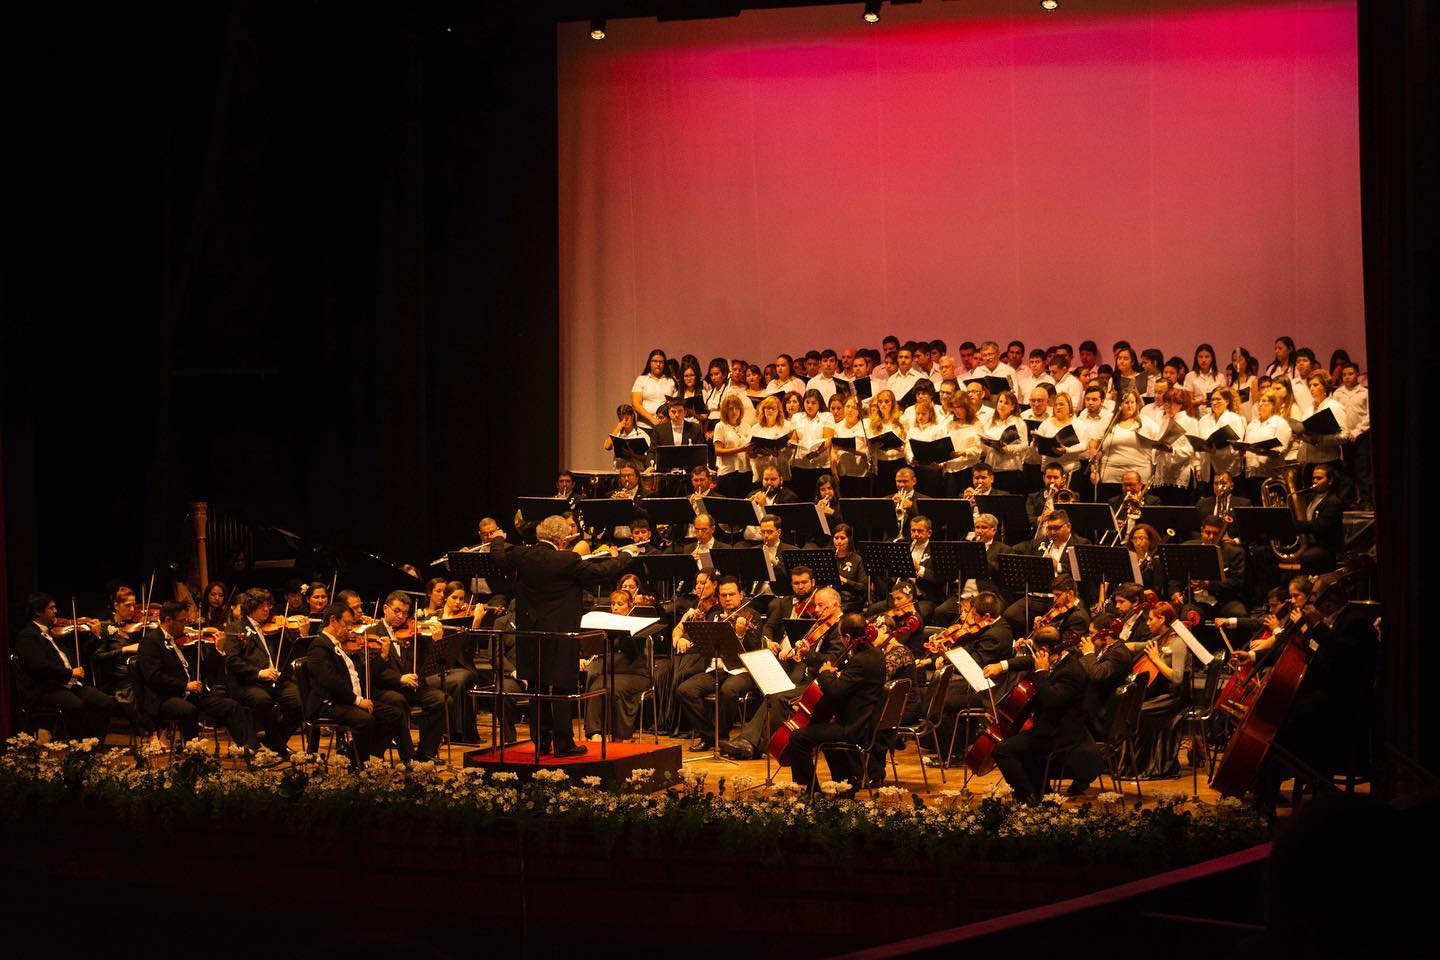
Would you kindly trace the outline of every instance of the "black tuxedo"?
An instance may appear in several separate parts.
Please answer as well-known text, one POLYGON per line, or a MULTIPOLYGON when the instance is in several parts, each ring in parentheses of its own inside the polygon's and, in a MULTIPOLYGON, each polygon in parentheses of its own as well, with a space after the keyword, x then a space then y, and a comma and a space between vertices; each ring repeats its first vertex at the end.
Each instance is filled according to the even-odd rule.
MULTIPOLYGON (((677 686, 676 695, 684 725, 688 725, 703 741, 709 742, 714 737, 715 715, 704 699, 715 692, 715 677, 706 672, 696 672, 677 686)), ((755 689, 754 682, 747 671, 736 674, 720 674, 719 729, 722 738, 726 736, 737 712, 740 697, 755 689)), ((748 610, 734 618, 746 617, 747 623, 740 645, 743 651, 754 651, 763 648, 765 644, 757 613, 752 619, 748 610)), ((692 651, 684 657, 684 661, 698 661, 698 671, 704 671, 708 664, 692 651)), ((725 657, 726 669, 738 669, 744 665, 737 657, 725 657)), ((725 616, 718 604, 706 619, 717 621, 725 616)), ((682 661, 681 667, 688 666, 682 661)))
POLYGON ((811 595, 803 600, 791 594, 780 598, 772 604, 763 629, 763 637, 767 642, 782 643, 785 638, 784 624, 786 620, 794 618, 796 607, 804 607, 804 617, 814 619, 814 590, 811 595))
MULTIPOLYGON (((1073 779, 1073 788, 1083 788, 1099 775, 1103 766, 1099 751, 1085 726, 1085 703, 1090 680, 1079 657, 1072 654, 1051 665, 1051 670, 1028 675, 1036 688, 1033 728, 1007 738, 994 749, 994 759, 1018 800, 1025 802, 1038 802, 1046 785, 1042 783, 1046 758, 1053 749, 1063 750, 1060 762, 1073 779)), ((1009 661, 1009 671, 1033 670, 1033 660, 1028 656, 1009 661)))
POLYGON ((1314 500, 1306 507, 1315 506, 1313 518, 1295 522, 1296 530, 1311 537, 1311 546, 1299 557, 1302 564, 1308 570, 1324 571, 1333 568, 1337 557, 1344 547, 1343 519, 1344 507, 1334 492, 1326 492, 1317 504, 1314 500))
MULTIPOLYGON (((1220 547, 1222 563, 1222 580, 1211 583, 1208 589, 1216 601, 1212 609, 1205 605, 1207 615, 1232 616, 1243 616, 1245 612, 1246 550, 1236 544, 1222 543, 1220 547)), ((1176 579, 1168 584, 1167 594, 1179 593, 1184 594, 1188 584, 1176 579)), ((1186 541, 1192 545, 1204 544, 1201 540, 1186 541)))
MULTIPOLYGON (((621 576, 632 560, 626 556, 588 562, 569 550, 558 550, 546 542, 530 546, 513 546, 501 541, 491 549, 500 565, 516 573, 516 629, 559 634, 577 631, 582 611, 583 587, 621 576)), ((516 660, 519 677, 536 689, 542 684, 554 691, 575 691, 578 685, 579 644, 575 637, 555 636, 544 638, 517 638, 516 660)), ((533 738, 539 751, 573 747, 569 705, 562 702, 545 702, 535 712, 539 721, 537 733, 533 738)))
MULTIPOLYGON (((1217 497, 1209 496, 1198 499, 1196 506, 1201 518, 1216 514, 1217 497)), ((1229 506, 1232 511, 1238 507, 1247 507, 1252 506, 1251 500, 1242 496, 1231 494, 1229 506)))
MULTIPOLYGON (((323 717, 336 721, 350 729, 358 758, 362 763, 366 757, 383 757, 386 745, 392 741, 399 747, 401 735, 408 738, 404 711, 376 696, 372 697, 369 712, 356 702, 364 698, 367 655, 359 650, 350 656, 362 694, 356 696, 344 655, 336 650, 336 645, 329 635, 322 632, 311 639, 306 658, 309 687, 305 703, 306 714, 312 718, 323 717)), ((377 693, 375 663, 371 662, 371 694, 377 693)), ((314 742, 306 746, 313 750, 314 742)))
POLYGON ((247 618, 242 618, 226 626, 223 649, 227 693, 249 710, 256 726, 265 730, 265 746, 282 755, 287 752, 289 739, 301 725, 302 706, 296 684, 283 676, 275 681, 260 679, 259 672, 272 666, 282 670, 277 638, 267 638, 251 624, 247 618))
POLYGON ((75 681, 71 669, 79 664, 71 663, 67 668, 65 660, 74 656, 73 652, 62 654, 57 651, 62 641, 56 637, 54 644, 42 633, 38 624, 30 621, 16 633, 13 647, 18 663, 16 678, 20 705, 27 709, 34 707, 52 707, 60 710, 67 736, 72 739, 104 738, 111 715, 117 707, 115 698, 93 687, 75 681))
MULTIPOLYGON (((198 692, 187 691, 187 684, 194 680, 205 682, 205 678, 219 663, 213 662, 203 671, 197 655, 203 655, 204 645, 198 642, 180 648, 159 627, 144 631, 139 643, 137 666, 143 688, 146 712, 157 722, 177 725, 187 740, 197 736, 199 721, 202 717, 212 723, 226 726, 235 744, 253 748, 258 746, 250 713, 235 699, 206 687, 198 692)), ((212 661, 219 661, 221 654, 218 650, 209 654, 212 661)))
MULTIPOLYGON (((792 734, 780 763, 790 765, 793 782, 809 785, 814 773, 814 751, 819 744, 831 741, 846 741, 861 745, 869 737, 877 709, 883 701, 886 671, 884 654, 871 644, 863 643, 854 647, 840 671, 819 673, 816 682, 821 685, 822 695, 811 723, 792 734)), ((854 755, 846 751, 829 751, 826 757, 832 779, 846 781, 855 789, 861 788, 865 774, 854 755)))
POLYGON ((688 420, 684 421, 682 428, 677 435, 668 419, 654 428, 651 433, 652 449, 659 446, 682 445, 705 445, 704 430, 699 425, 688 420))
MULTIPOLYGON (((375 699, 393 706, 400 715, 403 735, 396 739, 397 750, 403 762, 411 759, 414 752, 410 736, 410 712, 412 707, 418 707, 422 711, 419 720, 419 752, 428 758, 436 758, 443 738, 446 707, 446 696, 443 690, 420 681, 416 689, 402 683, 402 676, 410 672, 414 664, 408 659, 402 661, 399 646, 393 642, 389 646, 388 655, 383 656, 377 651, 371 651, 372 689, 375 693, 375 699)), ((383 623, 369 630, 376 636, 384 636, 386 629, 383 623)))

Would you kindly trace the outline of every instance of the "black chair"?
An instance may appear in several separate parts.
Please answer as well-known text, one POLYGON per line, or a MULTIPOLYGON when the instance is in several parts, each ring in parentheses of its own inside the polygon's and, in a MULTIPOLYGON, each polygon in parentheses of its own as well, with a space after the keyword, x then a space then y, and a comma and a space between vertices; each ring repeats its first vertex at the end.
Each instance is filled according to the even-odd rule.
POLYGON ((812 775, 809 789, 813 794, 818 774, 818 757, 829 749, 853 753, 860 757, 861 784, 856 785, 856 791, 863 788, 871 790, 872 795, 884 783, 883 766, 881 779, 878 783, 870 784, 864 782, 868 775, 870 758, 877 747, 888 752, 895 781, 900 782, 893 749, 882 743, 882 736, 893 735, 899 726, 910 691, 911 681, 907 678, 901 678, 885 683, 884 695, 876 713, 876 719, 867 745, 863 748, 849 741, 829 741, 818 744, 815 751, 817 762, 812 765, 812 775))
POLYGON ((1103 749, 1105 764, 1118 793, 1124 793, 1119 782, 1127 759, 1137 792, 1137 800, 1142 798, 1141 773, 1138 767, 1137 739, 1139 735, 1140 721, 1147 685, 1138 681, 1130 681, 1117 689, 1115 708, 1111 716, 1103 749))
MULTIPOLYGON (((38 737, 41 730, 48 731, 51 739, 65 739, 58 734, 65 731, 64 714, 58 707, 42 705, 32 703, 28 706, 20 706, 20 729, 38 737), (45 727, 40 725, 48 721, 52 726, 45 727)), ((21 694, 21 677, 23 668, 16 654, 12 653, 8 656, 10 661, 13 700, 18 705, 23 704, 24 700, 21 694)))
POLYGON ((1182 719, 1186 725, 1190 741, 1189 761, 1192 767, 1192 786, 1194 793, 1198 797, 1198 770, 1200 763, 1205 762, 1213 753, 1208 740, 1209 725, 1215 713, 1215 702, 1219 687, 1219 682, 1224 662, 1222 658, 1216 657, 1206 666, 1203 686, 1199 695, 1182 713, 1182 719))
MULTIPOLYGON (((937 670, 927 690, 925 706, 921 714, 913 724, 896 726, 896 750, 901 747, 906 736, 915 742, 925 787, 928 792, 928 775, 924 758, 919 756, 920 738, 929 736, 936 754, 940 754, 939 727, 943 717, 945 698, 955 670, 948 663, 937 670)), ((943 759, 939 766, 942 783, 946 782, 945 765, 943 759)))
POLYGON ((326 717, 324 706, 315 717, 307 716, 303 706, 309 702, 310 682, 307 662, 303 657, 292 661, 292 674, 302 706, 302 730, 306 753, 317 753, 324 734, 328 729, 330 736, 329 753, 336 752, 337 744, 348 748, 348 752, 357 769, 361 763, 355 743, 348 727, 331 717, 326 717))

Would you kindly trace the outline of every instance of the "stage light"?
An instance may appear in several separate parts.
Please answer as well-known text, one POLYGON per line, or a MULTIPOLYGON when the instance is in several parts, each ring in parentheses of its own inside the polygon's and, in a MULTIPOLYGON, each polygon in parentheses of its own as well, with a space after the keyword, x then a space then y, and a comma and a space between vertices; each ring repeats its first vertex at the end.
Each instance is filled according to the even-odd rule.
POLYGON ((1041 4, 1042 8, 1048 11, 1053 11, 1057 9, 1059 5, 1058 0, 1041 0, 1041 4))
POLYGON ((604 18, 595 18, 590 21, 589 37, 593 40, 599 41, 605 39, 606 35, 606 23, 604 18))
POLYGON ((863 20, 868 23, 878 23, 880 19, 880 12, 881 4, 880 0, 868 0, 864 7, 863 20))

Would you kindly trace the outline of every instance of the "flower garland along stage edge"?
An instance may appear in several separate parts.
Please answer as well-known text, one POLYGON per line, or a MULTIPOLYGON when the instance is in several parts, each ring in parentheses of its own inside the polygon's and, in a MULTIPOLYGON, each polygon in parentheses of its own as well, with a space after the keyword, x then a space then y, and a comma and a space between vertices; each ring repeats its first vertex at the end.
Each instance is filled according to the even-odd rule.
POLYGON ((654 771, 636 769, 625 783, 605 784, 591 776, 576 784, 562 769, 541 769, 525 782, 512 773, 413 765, 409 770, 375 761, 352 773, 346 760, 294 754, 289 765, 274 767, 274 755, 236 753, 244 765, 225 768, 202 739, 189 742, 169 764, 152 765, 124 750, 99 750, 96 741, 41 743, 25 734, 8 740, 0 759, 0 821, 11 835, 63 821, 67 812, 82 809, 117 821, 135 835, 200 828, 219 830, 253 826, 321 843, 342 841, 358 828, 387 830, 400 839, 422 834, 442 844, 490 842, 509 831, 525 842, 600 844, 616 854, 713 848, 717 838, 730 856, 769 861, 806 850, 842 862, 883 855, 901 862, 930 861, 940 873, 978 859, 1176 867, 1232 852, 1270 839, 1265 821, 1236 800, 1192 807, 1184 796, 1168 798, 1147 809, 1112 792, 1074 807, 1056 796, 1030 807, 999 797, 976 798, 950 789, 924 798, 898 787, 882 787, 872 800, 846 799, 848 783, 825 782, 814 798, 792 783, 761 793, 752 777, 731 776, 707 791, 704 774, 687 772, 658 792, 649 792, 654 771))

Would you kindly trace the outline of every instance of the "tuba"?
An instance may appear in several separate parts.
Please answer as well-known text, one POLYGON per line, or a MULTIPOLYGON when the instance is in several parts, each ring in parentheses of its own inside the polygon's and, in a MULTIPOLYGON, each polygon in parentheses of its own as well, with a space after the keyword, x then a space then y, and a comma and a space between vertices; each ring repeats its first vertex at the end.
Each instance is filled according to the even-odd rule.
MULTIPOLYGON (((1298 488, 1296 480, 1299 470, 1299 466, 1287 466, 1279 476, 1267 478, 1261 485, 1261 502, 1266 507, 1287 507, 1296 521, 1305 521, 1305 506, 1301 498, 1302 491, 1298 488)), ((1270 548, 1279 561, 1295 564, 1309 544, 1307 535, 1298 534, 1291 542, 1270 541, 1270 548)))

